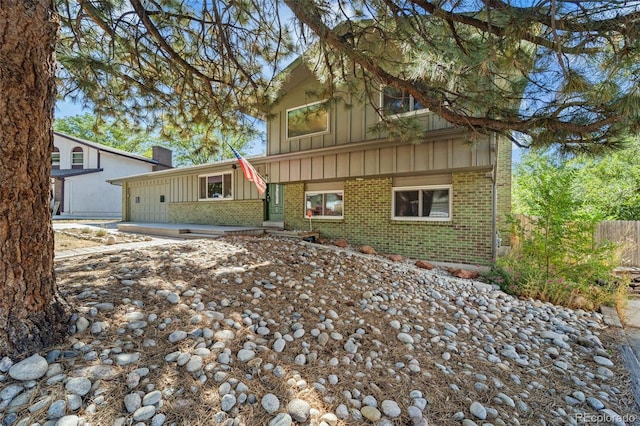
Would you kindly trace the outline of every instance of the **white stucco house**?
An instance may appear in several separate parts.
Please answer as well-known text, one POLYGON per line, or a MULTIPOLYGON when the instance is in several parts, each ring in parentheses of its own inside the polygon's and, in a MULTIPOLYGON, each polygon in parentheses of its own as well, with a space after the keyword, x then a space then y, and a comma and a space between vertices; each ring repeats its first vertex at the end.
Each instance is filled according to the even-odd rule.
POLYGON ((93 142, 66 135, 58 132, 54 132, 54 149, 52 153, 51 189, 52 199, 52 208, 54 217, 62 217, 66 216, 100 218, 122 218, 122 200, 121 187, 108 184, 107 180, 122 176, 151 172, 172 167, 171 150, 157 146, 153 146, 153 158, 149 158, 93 142))

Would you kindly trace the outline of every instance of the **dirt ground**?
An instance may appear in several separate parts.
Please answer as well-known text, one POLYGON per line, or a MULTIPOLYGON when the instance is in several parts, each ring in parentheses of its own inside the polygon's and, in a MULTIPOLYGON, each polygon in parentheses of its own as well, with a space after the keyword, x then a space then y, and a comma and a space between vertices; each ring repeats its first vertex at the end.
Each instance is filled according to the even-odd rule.
POLYGON ((103 245, 103 242, 91 241, 93 240, 78 237, 65 232, 55 232, 54 238, 55 244, 55 250, 56 252, 75 249, 80 248, 96 246, 103 245))

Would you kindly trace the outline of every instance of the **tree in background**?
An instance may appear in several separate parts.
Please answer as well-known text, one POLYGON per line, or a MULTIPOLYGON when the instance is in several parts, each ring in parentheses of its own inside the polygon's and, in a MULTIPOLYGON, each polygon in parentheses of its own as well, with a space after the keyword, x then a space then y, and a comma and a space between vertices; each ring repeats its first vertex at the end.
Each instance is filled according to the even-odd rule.
MULTIPOLYGON (((82 93, 93 102, 99 116, 125 115, 158 125, 162 120, 210 125, 213 119, 216 127, 245 123, 246 115, 261 116, 269 111, 287 74, 285 67, 299 52, 323 84, 318 89, 327 99, 342 97, 350 102, 380 99, 380 86, 388 86, 406 94, 455 125, 469 129, 471 135, 495 131, 525 146, 557 145, 565 150, 598 152, 617 143, 621 134, 640 128, 640 64, 638 36, 639 1, 621 0, 578 2, 571 0, 542 0, 534 2, 393 0, 383 2, 349 1, 345 2, 256 0, 252 2, 147 2, 142 0, 92 1, 59 0, 63 29, 57 56, 63 67, 60 79, 63 96, 82 93)), ((382 126, 398 127, 401 121, 381 119, 382 126)))
POLYGON ((55 298, 52 234, 48 204, 54 82, 54 50, 60 63, 59 86, 61 97, 85 96, 100 117, 127 118, 159 129, 165 120, 177 126, 194 124, 224 131, 247 124, 248 116, 263 117, 279 98, 287 64, 300 52, 322 83, 327 99, 353 95, 353 100, 377 100, 381 86, 391 86, 473 135, 496 131, 523 145, 557 145, 566 150, 596 152, 616 145, 621 134, 640 128, 639 1, 621 0, 578 2, 571 0, 540 0, 536 2, 429 0, 371 2, 358 0, 346 2, 277 0, 222 2, 181 2, 134 0, 59 0, 57 6, 63 26, 59 40, 56 7, 51 0, 18 1, 8 0, 0 2, 0 157, 2 168, 0 235, 3 300, 0 304, 0 352, 10 354, 36 349, 60 336, 60 301, 55 298))
POLYGON ((589 214, 602 220, 640 220, 640 169, 637 165, 637 160, 640 156, 640 139, 636 137, 627 137, 622 149, 599 156, 582 155, 566 157, 558 156, 556 151, 532 150, 524 154, 521 161, 514 169, 513 194, 514 212, 536 217, 538 213, 532 208, 531 201, 542 194, 535 195, 536 188, 541 179, 560 179, 570 171, 573 177, 566 191, 574 204, 574 208, 584 214, 589 214))
POLYGON ((133 131, 128 122, 121 122, 107 121, 89 113, 84 114, 55 119, 54 122, 54 130, 68 135, 77 137, 82 139, 99 143, 115 148, 134 153, 142 154, 149 148, 147 142, 153 139, 148 133, 139 131, 133 131))
POLYGON ((167 125, 163 128, 161 139, 164 145, 174 150, 175 166, 184 166, 202 164, 236 158, 229 147, 230 145, 244 156, 253 146, 256 141, 264 145, 263 132, 257 127, 247 125, 226 133, 218 129, 210 129, 203 125, 194 124, 188 128, 184 126, 178 127, 171 125, 167 125))
POLYGON ((594 308, 601 304, 618 304, 626 296, 626 283, 612 273, 620 262, 621 248, 607 242, 600 243, 595 240, 598 223, 604 219, 635 219, 639 218, 638 187, 640 174, 634 164, 639 148, 638 139, 629 139, 626 148, 597 158, 583 155, 564 158, 552 150, 534 150, 526 153, 515 169, 513 190, 514 211, 523 215, 514 217, 514 225, 517 241, 506 256, 496 260, 491 278, 508 292, 579 308, 594 308))
POLYGON ((638 159, 640 159, 640 137, 629 138, 624 149, 609 153, 601 157, 594 157, 584 156, 574 160, 578 168, 575 186, 575 195, 581 205, 588 207, 598 212, 607 220, 640 220, 640 167, 638 167, 638 159))
POLYGON ((179 127, 168 124, 155 134, 144 130, 134 131, 128 122, 106 121, 90 113, 61 118, 54 121, 54 130, 72 136, 99 143, 129 152, 151 157, 152 145, 160 145, 173 150, 174 166, 186 166, 204 164, 234 158, 233 154, 227 144, 231 145, 239 152, 244 154, 252 148, 252 144, 263 136, 258 127, 246 127, 226 133, 216 129, 212 130, 204 126, 193 125, 189 126, 183 125, 179 127))

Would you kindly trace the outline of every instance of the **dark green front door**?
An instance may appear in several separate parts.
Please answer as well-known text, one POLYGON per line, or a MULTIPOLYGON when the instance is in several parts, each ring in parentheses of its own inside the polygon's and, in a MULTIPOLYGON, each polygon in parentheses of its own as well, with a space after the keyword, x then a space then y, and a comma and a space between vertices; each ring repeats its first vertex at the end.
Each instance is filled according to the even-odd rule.
POLYGON ((284 186, 279 184, 268 184, 268 221, 284 221, 284 186))

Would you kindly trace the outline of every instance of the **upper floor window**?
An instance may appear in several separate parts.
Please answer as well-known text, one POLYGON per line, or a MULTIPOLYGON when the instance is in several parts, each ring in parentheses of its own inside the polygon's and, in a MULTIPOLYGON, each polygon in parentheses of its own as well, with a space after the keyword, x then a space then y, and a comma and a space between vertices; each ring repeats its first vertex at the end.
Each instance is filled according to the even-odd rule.
POLYGON ((306 192, 305 195, 305 214, 308 218, 309 215, 314 218, 327 218, 338 219, 343 217, 343 191, 318 191, 316 192, 306 192))
POLYGON ((383 88, 381 95, 381 106, 385 115, 401 115, 419 111, 426 112, 427 108, 423 105, 412 96, 404 91, 393 87, 387 86, 383 88))
POLYGON ((84 156, 83 149, 80 147, 75 147, 72 151, 72 159, 71 163, 72 169, 82 169, 84 165, 84 156))
POLYGON ((224 173, 222 174, 218 174, 202 176, 199 177, 199 199, 203 200, 214 199, 232 199, 232 173, 224 173))
POLYGON ((60 153, 59 148, 55 147, 54 148, 51 157, 52 169, 59 169, 60 167, 60 153))
POLYGON ((286 138, 288 139, 324 133, 329 132, 329 116, 325 101, 321 101, 286 110, 286 138))
POLYGON ((393 188, 393 219, 400 220, 423 220, 446 221, 451 220, 451 185, 444 186, 404 187, 393 188))

